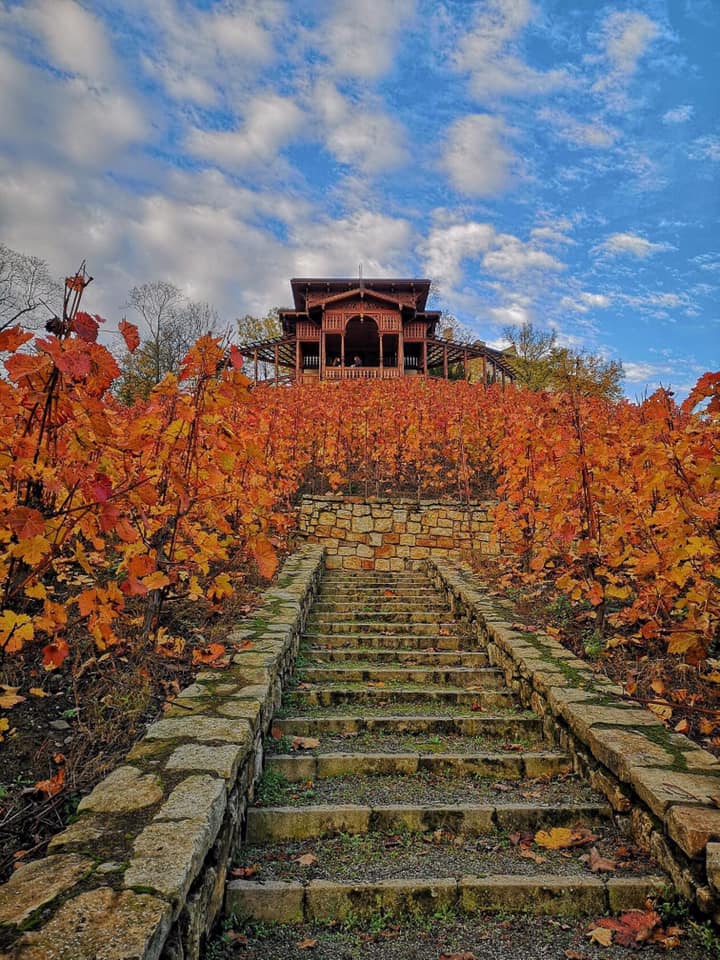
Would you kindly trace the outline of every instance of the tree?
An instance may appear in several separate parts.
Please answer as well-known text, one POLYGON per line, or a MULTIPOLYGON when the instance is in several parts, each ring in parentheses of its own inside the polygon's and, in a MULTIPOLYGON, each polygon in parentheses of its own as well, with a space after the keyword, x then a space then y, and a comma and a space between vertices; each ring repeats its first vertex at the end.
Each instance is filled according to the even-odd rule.
POLYGON ((605 359, 598 354, 558 346, 556 332, 539 329, 527 321, 520 326, 507 326, 502 333, 511 345, 507 353, 507 360, 514 370, 519 384, 533 390, 573 390, 587 396, 601 396, 610 399, 618 399, 622 396, 621 381, 623 374, 622 364, 618 361, 605 359))
POLYGON ((217 311, 209 303, 189 300, 176 285, 164 281, 156 281, 132 288, 126 306, 132 308, 143 321, 142 332, 147 334, 134 354, 127 353, 121 360, 121 376, 116 393, 124 403, 130 403, 139 398, 146 398, 152 389, 168 373, 177 373, 182 360, 199 337, 217 332, 219 321, 217 311))
MULTIPOLYGON (((266 340, 273 339, 282 335, 282 327, 279 315, 279 308, 274 307, 262 318, 247 314, 243 317, 237 319, 238 335, 238 342, 241 347, 266 340)), ((258 375, 260 379, 267 379, 274 375, 271 365, 261 361, 259 364, 258 375)), ((247 357, 244 372, 251 377, 254 372, 252 358, 247 357)))
POLYGON ((62 285, 50 275, 48 264, 40 258, 18 252, 0 242, 0 331, 18 323, 30 328, 40 326, 52 315, 59 315, 62 311, 62 285))

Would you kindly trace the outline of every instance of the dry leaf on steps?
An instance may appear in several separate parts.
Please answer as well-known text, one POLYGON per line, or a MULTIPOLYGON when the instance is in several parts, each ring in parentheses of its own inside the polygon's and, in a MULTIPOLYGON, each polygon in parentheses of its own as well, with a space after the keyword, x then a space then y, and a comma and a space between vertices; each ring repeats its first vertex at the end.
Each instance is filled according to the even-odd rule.
POLYGON ((295 858, 295 862, 303 866, 312 866, 318 862, 318 858, 312 853, 308 853, 295 858))
POLYGON ((293 738, 292 743, 292 750, 303 749, 313 749, 319 747, 321 741, 317 738, 311 737, 300 737, 298 736, 293 738))

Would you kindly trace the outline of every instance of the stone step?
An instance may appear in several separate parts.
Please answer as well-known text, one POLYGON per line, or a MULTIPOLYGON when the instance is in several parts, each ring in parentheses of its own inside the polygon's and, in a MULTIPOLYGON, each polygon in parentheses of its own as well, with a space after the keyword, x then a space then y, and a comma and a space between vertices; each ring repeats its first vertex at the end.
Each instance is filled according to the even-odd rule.
POLYGON ((322 584, 334 583, 351 584, 368 582, 373 583, 381 582, 390 584, 417 581, 430 584, 431 582, 427 574, 417 570, 393 571, 369 571, 327 570, 323 573, 322 584))
POLYGON ((338 612, 334 610, 320 610, 317 606, 313 608, 312 619, 314 623, 326 623, 364 621, 373 621, 382 624, 394 622, 398 623, 411 624, 422 622, 441 624, 447 623, 449 614, 447 608, 438 606, 435 610, 423 604, 414 609, 394 610, 372 609, 359 605, 351 612, 338 612))
POLYGON ((326 837, 338 834, 357 834, 380 833, 388 835, 413 833, 426 834, 441 830, 454 835, 471 836, 488 836, 503 831, 535 832, 556 827, 571 827, 580 822, 589 828, 611 817, 611 808, 606 804, 566 804, 550 807, 517 803, 504 805, 480 804, 455 804, 431 807, 416 805, 323 805, 249 808, 247 814, 245 843, 259 844, 326 837))
POLYGON ((302 655, 310 663, 343 663, 347 665, 368 662, 379 665, 392 663, 400 665, 413 664, 420 666, 474 667, 478 668, 488 666, 489 661, 486 652, 464 652, 425 650, 403 650, 395 648, 325 648, 313 647, 302 651, 302 655))
POLYGON ((339 634, 308 629, 304 636, 312 646, 327 649, 366 647, 384 649, 391 645, 398 649, 455 651, 466 648, 471 648, 478 643, 471 638, 456 635, 452 636, 435 635, 421 636, 409 632, 405 635, 399 634, 390 635, 376 632, 339 634))
POLYGON ((470 667, 459 667, 443 669, 433 669, 425 667, 394 667, 386 666, 372 667, 344 664, 338 666, 304 667, 298 672, 303 681, 315 683, 335 682, 352 683, 369 683, 448 684, 458 687, 475 690, 498 690, 504 687, 504 676, 498 669, 489 667, 478 668, 470 667))
POLYGON ((473 915, 496 912, 572 917, 599 917, 605 914, 643 908, 648 897, 659 895, 666 883, 665 878, 654 876, 602 879, 591 876, 561 876, 536 872, 533 876, 509 875, 417 878, 346 882, 318 879, 307 882, 235 880, 228 884, 225 903, 226 913, 247 917, 257 922, 286 924, 306 922, 323 924, 374 919, 379 915, 400 920, 412 916, 434 917, 456 911, 473 915))
POLYGON ((443 754, 421 753, 332 753, 303 756, 275 755, 266 757, 266 769, 294 783, 334 777, 401 776, 425 773, 433 776, 474 777, 493 777, 507 779, 550 777, 571 772, 572 760, 565 754, 548 750, 523 753, 451 753, 443 754))
POLYGON ((321 591, 318 595, 317 602, 321 604, 336 603, 361 606, 367 603, 376 603, 391 602, 399 604, 406 604, 410 605, 428 603, 447 607, 448 605, 443 595, 437 594, 431 590, 422 589, 397 591, 392 597, 385 597, 382 592, 370 589, 362 591, 355 590, 351 591, 333 590, 325 592, 321 591))
POLYGON ((542 723, 538 718, 526 716, 486 716, 476 713, 458 716, 436 715, 400 715, 388 713, 380 715, 325 715, 314 717, 300 716, 273 720, 273 727, 278 729, 282 735, 295 736, 311 736, 359 734, 367 732, 380 734, 390 731, 397 734, 424 734, 496 737, 513 742, 518 738, 539 738, 542 733, 542 723))
POLYGON ((386 598, 369 595, 361 602, 355 600, 339 600, 334 593, 331 599, 318 599, 313 606, 314 611, 341 613, 345 612, 354 613, 359 607, 373 611, 402 612, 407 611, 411 612, 421 609, 449 610, 448 603, 441 597, 435 597, 425 594, 421 597, 410 599, 399 597, 386 598))
POLYGON ((283 702, 295 705, 320 706, 331 706, 344 703, 371 704, 381 701, 392 701, 392 703, 447 704, 451 706, 470 707, 481 710, 513 705, 515 701, 511 692, 505 689, 492 691, 473 691, 442 688, 378 687, 360 686, 353 688, 346 685, 336 686, 326 685, 322 687, 307 689, 295 689, 283 702))
POLYGON ((386 622, 379 620, 357 620, 347 621, 334 619, 326 616, 321 618, 311 615, 307 627, 308 633, 318 632, 335 634, 378 633, 386 636, 411 632, 416 636, 460 636, 463 629, 456 622, 444 620, 434 621, 426 618, 422 621, 402 622, 386 622))

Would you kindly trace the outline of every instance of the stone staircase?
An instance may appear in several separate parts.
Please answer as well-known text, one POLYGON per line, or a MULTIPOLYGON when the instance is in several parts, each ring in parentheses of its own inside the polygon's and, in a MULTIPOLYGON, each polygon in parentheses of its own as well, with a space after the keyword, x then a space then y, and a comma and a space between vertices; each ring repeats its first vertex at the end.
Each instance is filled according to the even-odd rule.
POLYGON ((313 957, 355 956, 344 940, 354 930, 377 940, 368 956, 400 958, 435 955, 381 939, 380 931, 415 924, 425 938, 440 935, 470 951, 510 915, 528 915, 507 951, 487 956, 562 957, 564 949, 586 949, 585 924, 588 919, 641 907, 668 882, 620 830, 604 800, 573 774, 570 758, 544 739, 539 719, 522 709, 465 625, 455 621, 445 600, 423 573, 355 573, 327 571, 306 630, 295 680, 275 718, 256 804, 248 810, 246 838, 226 893, 226 913, 256 921, 244 956, 262 958, 308 956, 302 942, 315 938, 313 957), (557 827, 572 830, 572 845, 544 846, 542 833, 557 827), (535 950, 550 929, 551 949, 547 954, 535 950), (605 861, 594 873, 589 857, 605 861))

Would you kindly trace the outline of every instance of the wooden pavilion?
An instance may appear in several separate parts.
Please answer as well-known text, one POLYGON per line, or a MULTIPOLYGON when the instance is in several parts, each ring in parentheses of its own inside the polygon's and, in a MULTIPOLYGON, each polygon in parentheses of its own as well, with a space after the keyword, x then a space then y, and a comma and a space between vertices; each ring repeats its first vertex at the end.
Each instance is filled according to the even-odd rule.
POLYGON ((257 384, 259 364, 269 365, 274 372, 273 382, 301 382, 309 380, 386 379, 428 374, 449 378, 451 372, 461 367, 463 376, 468 376, 468 363, 473 360, 483 382, 514 380, 513 371, 505 355, 478 342, 472 344, 458 343, 437 334, 441 313, 425 309, 431 284, 428 279, 362 279, 295 278, 291 280, 295 308, 278 311, 283 331, 280 337, 243 346, 245 357, 253 362, 254 378, 257 384))

